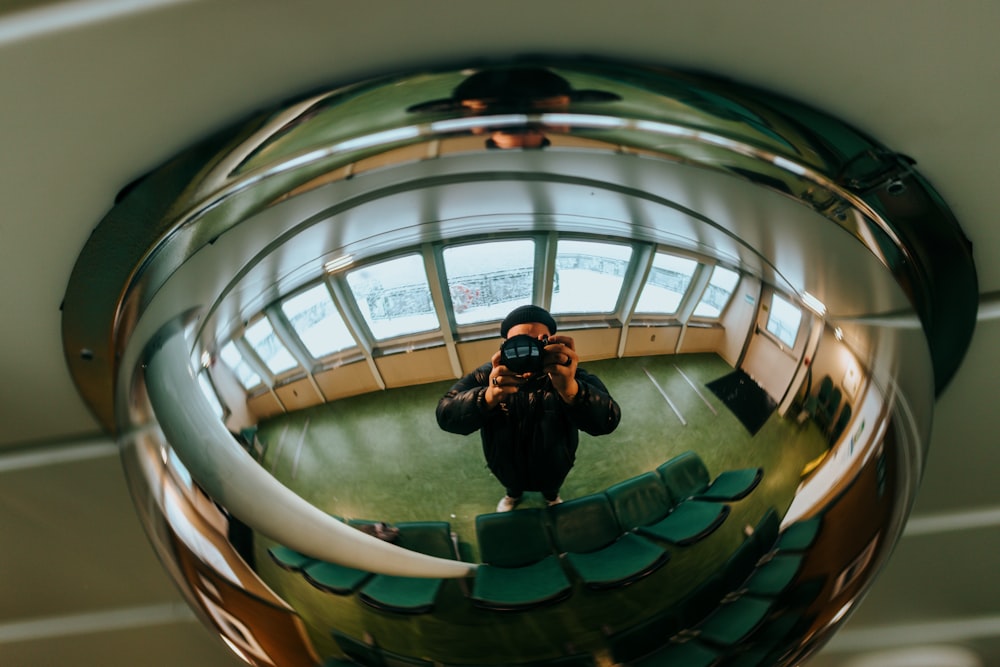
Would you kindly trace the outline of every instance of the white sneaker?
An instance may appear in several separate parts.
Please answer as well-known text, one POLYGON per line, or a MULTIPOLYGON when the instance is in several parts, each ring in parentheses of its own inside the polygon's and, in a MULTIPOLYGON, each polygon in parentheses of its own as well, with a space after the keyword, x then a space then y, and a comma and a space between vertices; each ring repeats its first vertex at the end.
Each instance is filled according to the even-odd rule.
POLYGON ((521 499, 520 497, 515 498, 505 495, 499 502, 496 509, 497 512, 507 512, 512 510, 520 503, 521 499))
POLYGON ((555 499, 546 501, 549 507, 560 504, 564 501, 558 495, 555 499))

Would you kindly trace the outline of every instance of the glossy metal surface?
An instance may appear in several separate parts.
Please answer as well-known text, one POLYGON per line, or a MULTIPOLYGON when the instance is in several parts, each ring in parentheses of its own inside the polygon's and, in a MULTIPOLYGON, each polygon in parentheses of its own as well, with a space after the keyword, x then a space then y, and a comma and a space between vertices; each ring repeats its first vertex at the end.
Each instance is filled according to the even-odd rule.
MULTIPOLYGON (((505 79, 486 71, 440 70, 373 80, 322 92, 254 116, 184 152, 123 192, 82 253, 65 296, 64 339, 68 362, 82 394, 109 429, 118 433, 136 504, 158 551, 193 606, 249 661, 258 664, 317 664, 344 656, 332 633, 379 645, 399 658, 449 664, 527 664, 584 654, 601 665, 615 662, 615 640, 668 615, 682 620, 659 642, 670 647, 703 645, 715 653, 790 665, 820 647, 858 601, 900 534, 920 477, 935 395, 954 373, 974 325, 977 289, 969 248, 947 207, 907 160, 832 118, 784 99, 720 80, 667 70, 599 62, 527 62, 505 79), (210 356, 247 321, 282 296, 320 277, 327 261, 351 254, 355 262, 458 239, 530 232, 618 238, 673 248, 737 269, 751 280, 799 300, 807 292, 826 304, 825 315, 809 315, 809 341, 786 354, 787 370, 770 374, 766 387, 791 425, 816 382, 811 368, 845 369, 839 358, 854 359, 856 417, 779 513, 786 528, 802 518, 823 517, 822 530, 803 551, 799 575, 768 611, 772 623, 732 647, 702 638, 705 617, 740 596, 738 586, 694 612, 670 601, 636 610, 587 594, 576 595, 572 607, 503 614, 478 609, 460 594, 447 609, 405 618, 347 609, 289 591, 246 554, 244 529, 319 559, 388 574, 448 578, 467 585, 477 566, 410 553, 347 527, 263 469, 230 435, 253 421, 221 423, 202 399, 195 378, 203 352, 210 356), (922 328, 884 326, 909 312, 922 328), (560 626, 560 612, 580 622, 560 626)), ((752 350, 762 339, 756 315, 731 344, 746 370, 768 362, 752 350)), ((608 322, 573 317, 565 328, 608 327, 625 335, 644 324, 618 312, 608 322)), ((448 348, 454 362, 444 377, 460 375, 456 330, 421 343, 448 348)), ((726 572, 722 563, 701 573, 706 589, 726 572)), ((394 350, 368 347, 361 354, 369 365, 394 350)))

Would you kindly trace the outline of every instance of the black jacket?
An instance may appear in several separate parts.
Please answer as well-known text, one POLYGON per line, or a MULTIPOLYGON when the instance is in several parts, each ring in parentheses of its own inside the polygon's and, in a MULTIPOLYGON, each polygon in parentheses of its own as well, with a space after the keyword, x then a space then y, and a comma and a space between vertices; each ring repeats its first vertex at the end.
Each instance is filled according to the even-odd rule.
POLYGON ((554 389, 548 376, 544 375, 521 387, 518 392, 507 397, 505 402, 490 410, 485 401, 485 395, 492 366, 487 363, 462 378, 440 399, 436 412, 439 427, 449 432, 466 435, 479 430, 488 467, 503 485, 510 489, 536 491, 557 490, 574 464, 579 430, 595 436, 613 432, 620 420, 620 409, 598 377, 578 368, 575 377, 579 385, 579 392, 571 405, 567 405, 554 389))

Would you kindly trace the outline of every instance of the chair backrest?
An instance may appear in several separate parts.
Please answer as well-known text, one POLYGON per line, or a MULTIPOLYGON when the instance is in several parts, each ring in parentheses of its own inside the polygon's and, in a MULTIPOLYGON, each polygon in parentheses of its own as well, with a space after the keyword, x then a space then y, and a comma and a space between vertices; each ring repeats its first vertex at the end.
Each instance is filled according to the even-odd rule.
POLYGON ((830 375, 825 375, 822 379, 817 394, 818 402, 823 405, 827 402, 829 395, 833 388, 833 381, 830 375))
POLYGON ((755 527, 753 531, 728 559, 723 568, 723 576, 727 590, 733 590, 749 576, 759 560, 773 548, 780 529, 780 520, 777 513, 773 508, 769 508, 755 527))
POLYGON ((706 489, 710 480, 708 470, 698 454, 692 451, 688 451, 673 458, 657 467, 657 471, 660 476, 670 495, 672 503, 676 504, 706 489))
POLYGON ((852 414, 852 409, 850 404, 845 402, 836 421, 831 430, 830 435, 830 441, 837 441, 850 421, 852 414))
POLYGON ((655 472, 647 472, 609 487, 605 492, 610 501, 620 528, 624 531, 629 531, 641 526, 657 522, 667 514, 671 506, 670 496, 660 475, 655 472))
POLYGON ((543 520, 542 511, 536 507, 505 512, 484 514, 476 517, 476 530, 481 562, 500 567, 519 567, 539 561, 554 552, 543 520))
POLYGON ((728 558, 720 570, 724 589, 727 593, 738 589, 740 585, 753 571, 762 554, 759 543, 750 536, 741 543, 728 558))
POLYGON ((412 522, 401 522, 395 525, 399 530, 398 545, 404 548, 440 558, 457 559, 456 548, 451 536, 450 523, 442 521, 414 521, 412 522))
POLYGON ((609 498, 603 493, 595 493, 552 506, 549 510, 549 517, 554 545, 559 552, 587 553, 598 550, 610 544, 620 537, 622 532, 616 519, 609 498))
POLYGON ((762 556, 773 548, 780 532, 780 518, 777 512, 774 508, 769 508, 755 527, 753 532, 752 539, 759 544, 762 556))
POLYGON ((827 416, 831 418, 836 412, 840 405, 842 397, 842 391, 838 388, 834 388, 830 394, 827 402, 825 411, 827 416))

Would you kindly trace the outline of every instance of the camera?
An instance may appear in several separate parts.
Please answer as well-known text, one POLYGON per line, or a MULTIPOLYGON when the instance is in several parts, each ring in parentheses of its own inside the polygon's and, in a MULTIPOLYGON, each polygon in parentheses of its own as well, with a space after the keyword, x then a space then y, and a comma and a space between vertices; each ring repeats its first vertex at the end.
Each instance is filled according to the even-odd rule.
POLYGON ((548 342, 548 336, 539 339, 529 335, 516 335, 504 341, 500 348, 500 363, 516 374, 535 373, 541 373, 544 366, 543 361, 544 349, 548 342))

